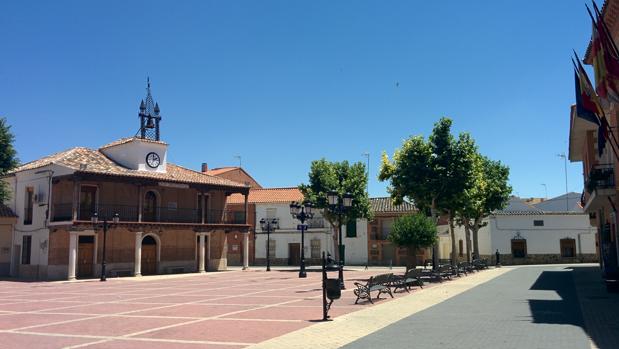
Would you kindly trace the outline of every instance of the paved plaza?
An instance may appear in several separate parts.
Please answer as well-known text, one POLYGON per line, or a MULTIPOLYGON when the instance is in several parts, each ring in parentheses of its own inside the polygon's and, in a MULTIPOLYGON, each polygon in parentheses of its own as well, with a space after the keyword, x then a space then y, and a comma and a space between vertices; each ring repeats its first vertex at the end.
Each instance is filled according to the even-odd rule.
MULTIPOLYGON (((75 282, 20 282, 0 281, 0 348, 72 348, 77 347, 98 348, 242 348, 313 324, 322 317, 321 276, 320 272, 309 272, 307 279, 299 279, 294 270, 265 272, 256 268, 254 270, 171 276, 111 279, 104 283, 94 280, 75 282)), ((330 313, 335 317, 372 306, 365 303, 354 306, 353 282, 386 271, 379 268, 366 271, 347 271, 345 275, 347 287, 342 299, 336 303, 330 313)), ((390 300, 374 302, 379 305, 390 300)))
POLYGON ((94 280, 75 282, 0 282, 0 348, 245 348, 377 348, 410 348, 412 344, 421 348, 591 348, 610 349, 619 347, 619 320, 613 317, 619 309, 619 295, 607 293, 600 282, 598 269, 593 266, 560 266, 505 267, 487 270, 439 284, 429 284, 408 294, 399 291, 394 299, 386 298, 373 305, 366 302, 354 305, 353 282, 387 271, 386 269, 352 270, 346 273, 347 289, 332 308, 333 321, 321 322, 320 272, 310 272, 307 279, 299 279, 295 270, 264 271, 259 270, 153 277, 110 279, 105 284, 94 280))

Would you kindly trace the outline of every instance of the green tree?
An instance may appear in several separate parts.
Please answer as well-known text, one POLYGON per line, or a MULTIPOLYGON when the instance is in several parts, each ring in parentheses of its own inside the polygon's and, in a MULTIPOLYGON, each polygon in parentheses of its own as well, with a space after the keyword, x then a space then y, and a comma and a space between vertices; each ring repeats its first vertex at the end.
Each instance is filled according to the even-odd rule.
POLYGON ((461 203, 464 192, 472 186, 471 172, 474 165, 475 144, 469 134, 465 133, 460 134, 457 141, 451 133, 452 120, 442 117, 435 125, 433 131, 426 142, 422 136, 414 136, 405 141, 400 149, 395 150, 392 162, 384 152, 379 177, 381 181, 390 180, 388 190, 396 203, 400 202, 405 198, 411 199, 422 212, 430 213, 436 218, 438 214, 443 213, 448 215, 452 247, 451 262, 456 262, 456 253, 454 223, 457 208, 461 203))
MULTIPOLYGON (((0 118, 0 176, 2 176, 17 166, 19 162, 16 156, 16 152, 13 146, 14 139, 14 135, 12 134, 6 118, 0 118)), ((0 179, 0 203, 2 203, 9 199, 9 193, 5 182, 0 179)))
POLYGON ((458 213, 460 221, 464 226, 467 237, 467 260, 471 259, 470 243, 471 233, 473 238, 473 250, 475 255, 479 258, 479 248, 478 233, 480 228, 487 224, 484 220, 491 212, 504 208, 509 199, 512 189, 508 183, 509 177, 509 168, 498 161, 494 161, 477 153, 473 172, 473 186, 466 191, 459 209, 458 213))
POLYGON ((395 244, 395 245, 408 248, 409 263, 411 267, 416 267, 416 252, 418 248, 425 248, 433 245, 438 241, 436 224, 434 220, 421 213, 409 215, 396 218, 391 229, 388 240, 395 244))
POLYGON ((303 194, 305 200, 311 203, 317 208, 322 209, 324 217, 334 229, 334 241, 337 260, 340 260, 339 252, 337 248, 337 233, 343 224, 358 218, 364 218, 371 219, 370 203, 367 192, 367 178, 365 165, 361 162, 351 164, 347 161, 337 162, 329 162, 323 158, 312 162, 309 174, 309 183, 299 185, 299 189, 303 194), (328 204, 327 195, 331 191, 335 191, 341 196, 349 192, 353 197, 352 206, 346 213, 340 216, 331 211, 328 204))

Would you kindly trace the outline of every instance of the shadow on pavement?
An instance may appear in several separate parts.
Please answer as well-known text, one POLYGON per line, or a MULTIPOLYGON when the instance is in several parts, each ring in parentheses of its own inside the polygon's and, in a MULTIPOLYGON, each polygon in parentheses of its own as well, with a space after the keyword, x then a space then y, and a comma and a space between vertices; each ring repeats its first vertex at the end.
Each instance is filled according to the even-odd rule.
POLYGON ((560 324, 580 326, 587 334, 599 349, 614 349, 619 348, 619 295, 607 292, 606 288, 600 276, 600 268, 587 266, 576 266, 567 268, 563 271, 543 271, 529 290, 548 291, 555 291, 561 299, 529 299, 529 305, 533 318, 533 323, 560 324))

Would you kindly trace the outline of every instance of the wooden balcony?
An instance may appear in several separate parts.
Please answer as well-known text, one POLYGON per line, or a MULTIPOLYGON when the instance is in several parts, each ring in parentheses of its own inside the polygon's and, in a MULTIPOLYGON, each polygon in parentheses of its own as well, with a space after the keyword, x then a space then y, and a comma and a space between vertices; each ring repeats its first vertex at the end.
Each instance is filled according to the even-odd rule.
MULTIPOLYGON (((171 223, 194 224, 214 224, 237 225, 246 225, 245 212, 241 211, 221 210, 205 210, 190 208, 156 207, 152 209, 143 209, 141 213, 138 206, 103 204, 99 204, 94 211, 97 212, 99 220, 111 220, 115 214, 118 214, 121 222, 134 223, 171 223)), ((58 203, 52 205, 52 212, 51 221, 56 222, 79 221, 90 221, 94 212, 90 209, 79 208, 74 210, 73 203, 58 203)))

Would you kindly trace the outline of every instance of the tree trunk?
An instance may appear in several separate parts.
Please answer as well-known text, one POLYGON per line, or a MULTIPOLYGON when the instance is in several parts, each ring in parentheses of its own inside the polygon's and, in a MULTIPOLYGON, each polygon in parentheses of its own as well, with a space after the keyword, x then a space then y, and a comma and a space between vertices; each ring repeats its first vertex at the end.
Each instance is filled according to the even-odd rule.
POLYGON ((480 258, 479 249, 479 245, 478 234, 480 223, 480 219, 476 219, 472 228, 473 236, 473 244, 474 254, 478 259, 480 258))
POLYGON ((451 264, 455 266, 457 261, 457 255, 456 246, 455 235, 454 218, 450 209, 448 212, 451 243, 451 264))
POLYGON ((406 268, 408 269, 412 269, 416 268, 417 265, 416 260, 416 256, 417 248, 413 245, 409 245, 411 246, 407 246, 408 252, 408 260, 406 268))
POLYGON ((466 250, 467 262, 471 263, 471 234, 470 223, 467 218, 464 221, 465 230, 466 250))

